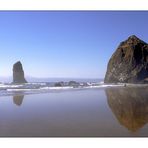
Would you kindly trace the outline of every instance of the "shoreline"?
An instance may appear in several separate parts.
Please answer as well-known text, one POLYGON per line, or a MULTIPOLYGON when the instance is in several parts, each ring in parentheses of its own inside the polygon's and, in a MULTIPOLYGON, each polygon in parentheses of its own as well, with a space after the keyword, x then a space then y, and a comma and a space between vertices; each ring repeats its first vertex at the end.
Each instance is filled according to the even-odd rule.
POLYGON ((96 89, 100 90, 101 89, 105 90, 106 89, 118 89, 123 88, 121 89, 127 88, 125 89, 132 88, 148 88, 148 84, 137 84, 122 83, 118 84, 103 84, 95 86, 78 87, 70 87, 72 86, 66 87, 67 86, 61 87, 45 87, 37 89, 31 88, 33 89, 27 88, 17 88, 13 87, 15 88, 1 89, 0 92, 0 97, 7 96, 11 96, 28 95, 38 94, 53 93, 65 92, 74 91, 84 91, 96 89))

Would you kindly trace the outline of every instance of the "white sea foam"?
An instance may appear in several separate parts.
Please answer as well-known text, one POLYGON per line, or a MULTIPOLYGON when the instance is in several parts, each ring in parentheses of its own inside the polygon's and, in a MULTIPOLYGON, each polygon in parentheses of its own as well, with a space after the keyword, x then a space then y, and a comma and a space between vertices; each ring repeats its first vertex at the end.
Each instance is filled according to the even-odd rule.
POLYGON ((42 82, 34 82, 30 83, 26 83, 25 85, 46 85, 46 83, 42 82))
POLYGON ((0 84, 0 88, 18 88, 24 86, 22 85, 17 85, 5 84, 0 84))
MULTIPOLYGON (((55 88, 54 83, 28 83, 19 85, 9 84, 10 83, 4 84, 0 84, 0 96, 5 95, 10 95, 16 93, 21 93, 28 94, 39 93, 50 92, 54 91, 55 92, 59 90, 61 91, 68 90, 75 90, 92 89, 112 87, 122 87, 126 85, 122 83, 114 84, 105 84, 104 82, 94 83, 88 82, 86 83, 79 83, 79 85, 77 86, 68 86, 68 83, 65 83, 65 86, 60 86, 56 87, 55 88)), ((140 85, 134 84, 126 84, 127 87, 140 86, 145 86, 142 84, 138 84, 140 85)))
POLYGON ((119 85, 109 84, 103 84, 101 85, 95 85, 84 87, 87 88, 99 88, 112 87, 124 86, 124 84, 119 84, 121 85, 117 84, 119 85))
POLYGON ((85 86, 81 87, 83 86, 76 87, 70 86, 56 87, 47 87, 49 86, 45 87, 41 87, 36 89, 34 88, 18 88, 20 87, 16 88, 15 87, 13 88, 8 88, 7 91, 15 92, 16 91, 42 91, 46 90, 44 91, 48 90, 46 91, 51 90, 61 90, 76 89, 84 89, 88 88, 86 89, 96 88, 100 88, 111 87, 124 86, 123 84, 117 85, 108 85, 102 84, 104 85, 98 85, 94 86, 96 85, 90 86, 85 86))
POLYGON ((38 91, 40 89, 7 89, 8 92, 13 92, 18 91, 16 92, 21 91, 21 92, 24 91, 38 91))
POLYGON ((98 83, 103 84, 104 84, 104 81, 102 81, 98 83))
POLYGON ((60 90, 69 89, 73 89, 73 87, 69 86, 65 86, 63 87, 43 87, 39 89, 42 90, 60 90))

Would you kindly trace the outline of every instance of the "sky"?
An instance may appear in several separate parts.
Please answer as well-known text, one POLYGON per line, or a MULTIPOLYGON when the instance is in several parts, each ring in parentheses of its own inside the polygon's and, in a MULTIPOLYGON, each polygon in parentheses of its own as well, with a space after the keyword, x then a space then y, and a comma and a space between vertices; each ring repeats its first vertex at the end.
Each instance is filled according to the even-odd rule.
POLYGON ((104 78, 106 71, 108 62, 111 56, 121 42, 127 39, 131 35, 135 35, 148 43, 148 12, 144 11, 139 12, 133 11, 127 12, 129 11, 23 11, 0 11, 0 76, 12 76, 12 68, 14 63, 18 61, 22 61, 23 68, 26 76, 39 77, 49 77, 82 78, 104 78))

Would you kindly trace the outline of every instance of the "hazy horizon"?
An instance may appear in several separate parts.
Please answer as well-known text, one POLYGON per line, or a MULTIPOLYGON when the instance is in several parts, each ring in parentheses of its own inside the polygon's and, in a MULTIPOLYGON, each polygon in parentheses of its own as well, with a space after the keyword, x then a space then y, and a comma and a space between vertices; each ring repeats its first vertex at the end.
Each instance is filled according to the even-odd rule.
MULTIPOLYGON (((104 78, 88 78, 82 77, 84 78, 77 77, 73 78, 75 77, 66 77, 68 78, 64 77, 37 77, 29 76, 25 76, 26 80, 29 82, 58 82, 62 81, 66 82, 71 81, 80 81, 85 82, 85 81, 89 82, 89 80, 92 81, 99 82, 104 80, 104 78)), ((9 83, 13 81, 13 76, 0 76, 0 83, 9 83)))
POLYGON ((1 19, 0 28, 0 46, 1 50, 0 59, 1 59, 0 66, 0 77, 7 77, 12 76, 12 68, 14 63, 18 61, 22 61, 23 68, 26 76, 45 78, 88 78, 93 79, 100 78, 104 78, 106 71, 108 62, 111 56, 122 40, 123 41, 133 34, 145 41, 148 42, 147 17, 148 12, 144 12, 134 11, 130 12, 118 11, 0 11, 0 21, 1 19))

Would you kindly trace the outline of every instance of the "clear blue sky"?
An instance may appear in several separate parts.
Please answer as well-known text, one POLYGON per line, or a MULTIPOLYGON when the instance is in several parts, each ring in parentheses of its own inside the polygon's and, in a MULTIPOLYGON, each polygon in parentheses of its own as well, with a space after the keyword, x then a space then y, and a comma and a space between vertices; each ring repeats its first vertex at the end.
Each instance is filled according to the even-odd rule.
POLYGON ((125 40, 129 36, 134 34, 143 40, 148 42, 148 12, 101 12, 99 11, 87 12, 82 11, 78 12, 63 12, 54 12, 50 11, 46 12, 20 12, 22 11, 14 12, 8 11, 2 12, 1 10, 0 15, 0 76, 8 76, 12 75, 12 67, 15 62, 19 60, 22 62, 25 71, 25 75, 39 77, 58 77, 103 78, 105 74, 108 61, 111 56, 121 41, 125 40))

